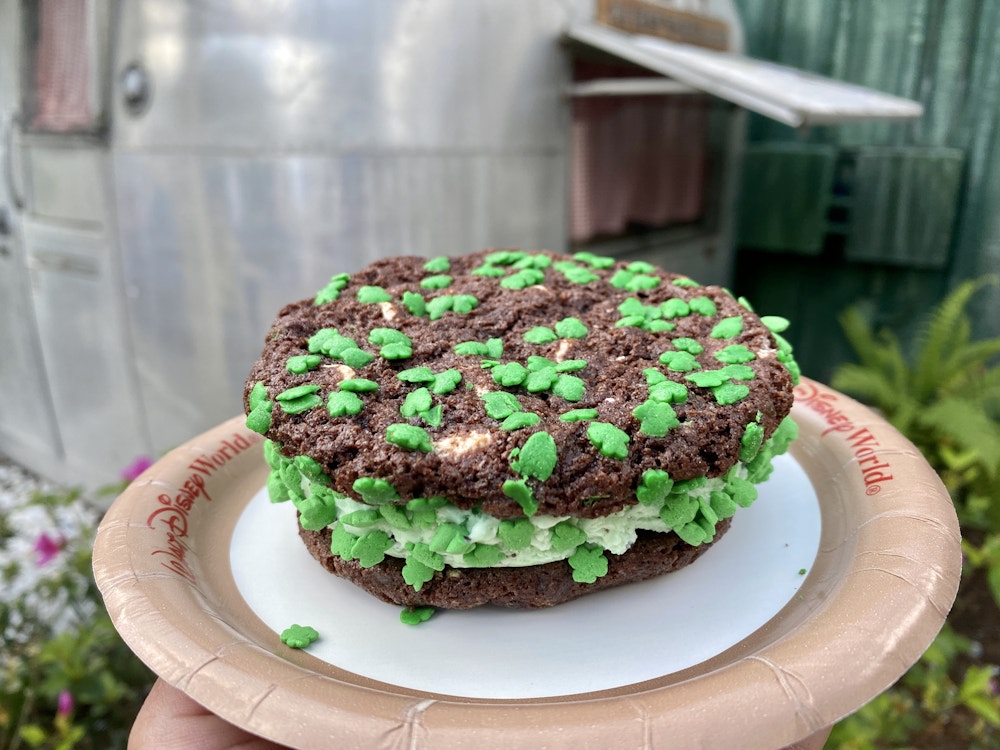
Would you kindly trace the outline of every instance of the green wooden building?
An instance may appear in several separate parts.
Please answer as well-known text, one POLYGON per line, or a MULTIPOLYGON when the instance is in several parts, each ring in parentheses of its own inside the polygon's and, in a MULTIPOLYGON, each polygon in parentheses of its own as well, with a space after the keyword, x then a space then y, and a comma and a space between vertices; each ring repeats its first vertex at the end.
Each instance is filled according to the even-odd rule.
MULTIPOLYGON (((827 380, 835 364, 853 357, 835 319, 845 306, 859 304, 875 325, 889 327, 912 343, 923 313, 961 280, 1000 270, 1000 0, 737 0, 746 28, 748 54, 921 101, 926 114, 914 121, 864 123, 797 131, 754 115, 750 121, 741 195, 735 290, 752 298, 760 311, 788 316, 796 324, 789 334, 805 374, 827 380)), ((1000 336, 1000 288, 991 287, 973 300, 977 336, 1000 336)))

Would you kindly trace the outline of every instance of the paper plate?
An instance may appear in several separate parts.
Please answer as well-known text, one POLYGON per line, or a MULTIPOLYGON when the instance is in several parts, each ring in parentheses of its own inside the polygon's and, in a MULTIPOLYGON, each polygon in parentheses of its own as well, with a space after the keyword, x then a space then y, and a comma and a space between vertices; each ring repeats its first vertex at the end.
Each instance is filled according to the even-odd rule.
POLYGON ((792 411, 801 433, 752 508, 738 512, 726 537, 691 567, 659 579, 598 593, 550 610, 443 612, 417 628, 400 624, 398 611, 326 573, 308 556, 297 537, 289 507, 269 504, 261 490, 267 474, 258 436, 234 418, 173 451, 137 479, 111 507, 98 531, 94 555, 95 575, 114 623, 127 643, 159 676, 225 719, 261 736, 298 748, 383 745, 413 748, 520 747, 625 747, 780 748, 812 735, 852 712, 893 683, 925 650, 944 622, 957 590, 961 568, 960 536, 951 500, 937 476, 911 444, 875 413, 825 386, 803 379, 792 411), (322 638, 306 651, 282 645, 276 632, 293 623, 315 626, 322 638))

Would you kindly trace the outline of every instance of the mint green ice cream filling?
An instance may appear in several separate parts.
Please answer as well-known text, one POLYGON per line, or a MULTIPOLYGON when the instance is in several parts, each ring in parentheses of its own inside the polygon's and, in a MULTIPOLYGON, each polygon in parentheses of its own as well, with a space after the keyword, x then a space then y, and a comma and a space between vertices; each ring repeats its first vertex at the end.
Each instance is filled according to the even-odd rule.
POLYGON ((417 590, 445 565, 456 568, 530 566, 568 559, 578 580, 594 581, 606 566, 581 565, 606 553, 622 554, 635 543, 638 531, 667 532, 673 530, 684 542, 696 546, 713 541, 717 523, 733 515, 739 507, 749 507, 757 497, 756 485, 770 477, 773 457, 785 452, 797 433, 796 423, 787 417, 768 441, 762 443, 760 426, 752 423, 744 435, 741 460, 724 476, 674 481, 662 470, 646 470, 636 490, 637 502, 611 515, 595 518, 537 515, 500 520, 475 508, 462 510, 441 497, 419 498, 403 503, 387 481, 363 477, 356 488, 368 502, 361 502, 327 487, 329 480, 317 462, 303 455, 291 460, 281 455, 273 442, 266 440, 264 452, 271 471, 266 485, 272 502, 293 501, 304 529, 317 531, 329 526, 332 532, 331 552, 345 559, 355 559, 366 568, 378 564, 387 556, 405 559, 404 578, 417 590), (375 484, 383 491, 374 494, 375 484))

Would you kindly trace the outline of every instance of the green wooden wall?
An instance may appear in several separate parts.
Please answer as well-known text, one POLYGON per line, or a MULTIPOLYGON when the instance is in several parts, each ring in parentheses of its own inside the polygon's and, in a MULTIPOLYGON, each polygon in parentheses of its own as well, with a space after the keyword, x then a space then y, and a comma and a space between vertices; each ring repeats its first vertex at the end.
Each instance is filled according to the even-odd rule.
MULTIPOLYGON (((789 316, 796 325, 788 332, 806 375, 825 381, 836 363, 852 357, 834 317, 849 304, 860 304, 875 324, 891 327, 910 343, 918 333, 920 315, 962 279, 1000 271, 1000 0, 735 0, 744 20, 748 54, 918 100, 926 107, 922 119, 905 122, 874 122, 798 131, 757 116, 750 117, 738 232, 736 291, 750 297, 758 311, 789 316)), ((1000 290, 992 288, 975 299, 976 333, 982 336, 1000 335, 1000 290)))

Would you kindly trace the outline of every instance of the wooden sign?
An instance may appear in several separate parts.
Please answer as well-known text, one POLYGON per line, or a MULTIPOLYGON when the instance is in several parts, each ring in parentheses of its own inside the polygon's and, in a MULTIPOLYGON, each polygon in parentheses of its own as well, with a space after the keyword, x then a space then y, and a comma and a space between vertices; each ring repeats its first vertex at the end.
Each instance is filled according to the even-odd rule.
POLYGON ((596 20, 600 23, 631 33, 648 35, 722 51, 729 50, 729 25, 722 20, 668 7, 662 4, 645 0, 598 0, 596 20))

